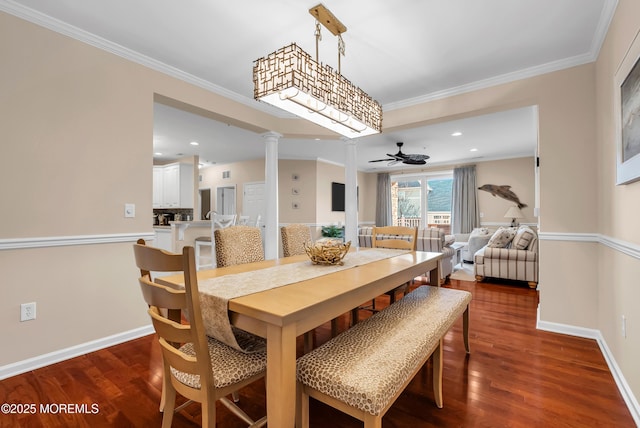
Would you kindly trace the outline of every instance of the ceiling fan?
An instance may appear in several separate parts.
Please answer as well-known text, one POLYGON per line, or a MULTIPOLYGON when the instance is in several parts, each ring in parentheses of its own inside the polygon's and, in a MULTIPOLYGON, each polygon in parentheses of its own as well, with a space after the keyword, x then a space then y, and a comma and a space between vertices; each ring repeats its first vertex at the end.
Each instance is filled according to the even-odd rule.
POLYGON ((372 160, 368 162, 380 162, 389 161, 388 166, 394 165, 400 162, 410 165, 422 165, 426 164, 426 160, 430 158, 430 156, 421 154, 406 154, 401 151, 401 149, 404 143, 402 142, 397 142, 398 150, 397 154, 392 154, 386 153, 389 158, 383 159, 372 160))

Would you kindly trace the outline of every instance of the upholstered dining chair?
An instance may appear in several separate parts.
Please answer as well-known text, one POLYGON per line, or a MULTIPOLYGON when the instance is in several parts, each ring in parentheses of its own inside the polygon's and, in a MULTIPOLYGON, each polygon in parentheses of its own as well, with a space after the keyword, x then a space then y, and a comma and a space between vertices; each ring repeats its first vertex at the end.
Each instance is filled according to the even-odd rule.
POLYGON ((309 226, 302 224, 291 224, 286 226, 281 227, 281 232, 283 255, 285 257, 302 254, 305 254, 305 243, 313 242, 309 226))
POLYGON ((185 246, 181 254, 169 253, 160 249, 135 243, 134 252, 137 266, 142 272, 167 271, 184 273, 185 289, 181 290, 164 286, 153 281, 147 273, 139 279, 143 296, 149 307, 148 311, 153 323, 163 355, 163 378, 170 380, 163 384, 166 388, 163 419, 163 428, 170 428, 175 410, 179 411, 183 406, 175 408, 176 394, 179 393, 188 399, 202 403, 202 427, 216 427, 216 404, 218 400, 237 416, 252 427, 259 427, 266 424, 266 416, 256 422, 226 396, 263 377, 266 371, 266 349, 251 353, 240 352, 216 340, 206 336, 200 306, 193 247, 185 246), (187 313, 188 323, 169 319, 162 309, 187 313))
MULTIPOLYGON (((373 226, 371 239, 373 248, 403 249, 415 251, 417 247, 417 235, 418 227, 394 226, 385 226, 381 227, 373 226)), ((390 304, 395 303, 397 293, 400 292, 404 294, 408 289, 410 283, 406 283, 396 288, 385 293, 390 297, 390 304)), ((375 303, 375 299, 373 299, 370 306, 360 307, 352 310, 352 323, 355 324, 358 320, 358 311, 361 309, 367 309, 376 312, 375 303)))
POLYGON ((260 229, 256 227, 246 226, 232 226, 227 228, 214 230, 214 234, 216 263, 218 267, 222 267, 265 260, 260 229))
POLYGON ((214 230, 226 228, 236 224, 237 215, 233 214, 227 215, 214 213, 211 219, 211 234, 208 236, 203 236, 195 238, 195 248, 196 270, 199 270, 203 268, 211 268, 215 267, 214 263, 215 259, 215 249, 212 245, 212 238, 214 230), (204 258, 201 255, 201 250, 203 246, 210 247, 211 257, 209 258, 204 258), (203 258, 206 262, 202 263, 203 258))

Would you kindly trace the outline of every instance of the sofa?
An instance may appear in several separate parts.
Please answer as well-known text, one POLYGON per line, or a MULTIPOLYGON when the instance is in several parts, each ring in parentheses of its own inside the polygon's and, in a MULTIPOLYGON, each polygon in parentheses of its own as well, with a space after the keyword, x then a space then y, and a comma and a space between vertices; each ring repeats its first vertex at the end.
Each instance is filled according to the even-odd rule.
POLYGON ((483 281, 486 277, 522 281, 527 282, 530 288, 536 288, 538 283, 538 240, 536 232, 528 226, 517 227, 499 227, 491 237, 488 243, 474 254, 474 272, 477 281, 483 281))
MULTIPOLYGON (((455 240, 454 235, 446 235, 442 229, 434 228, 419 228, 417 236, 417 251, 438 252, 443 254, 440 264, 440 283, 443 284, 453 271, 453 259, 455 255, 455 250, 450 246, 455 240)), ((373 227, 369 226, 361 226, 358 230, 358 245, 361 247, 372 247, 372 235, 373 227)), ((388 238, 383 235, 377 235, 378 240, 388 238)))
POLYGON ((461 256, 462 262, 470 263, 474 263, 474 256, 476 252, 487 244, 492 235, 489 229, 485 227, 480 227, 478 228, 474 228, 471 233, 461 234, 455 234, 455 242, 463 242, 467 244, 461 249, 461 256))

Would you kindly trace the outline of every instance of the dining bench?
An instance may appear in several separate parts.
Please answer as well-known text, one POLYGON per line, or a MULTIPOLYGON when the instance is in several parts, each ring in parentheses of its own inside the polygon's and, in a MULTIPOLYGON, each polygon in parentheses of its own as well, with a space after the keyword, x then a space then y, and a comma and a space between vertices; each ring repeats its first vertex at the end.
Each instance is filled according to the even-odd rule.
POLYGON ((297 362, 298 400, 298 425, 307 428, 309 424, 309 396, 365 422, 364 428, 381 428, 383 416, 426 362, 433 354, 433 388, 436 405, 442 409, 442 379, 443 337, 462 314, 465 349, 469 354, 469 305, 472 295, 466 291, 430 286, 420 286, 395 303, 338 335, 319 347, 300 357, 297 362))

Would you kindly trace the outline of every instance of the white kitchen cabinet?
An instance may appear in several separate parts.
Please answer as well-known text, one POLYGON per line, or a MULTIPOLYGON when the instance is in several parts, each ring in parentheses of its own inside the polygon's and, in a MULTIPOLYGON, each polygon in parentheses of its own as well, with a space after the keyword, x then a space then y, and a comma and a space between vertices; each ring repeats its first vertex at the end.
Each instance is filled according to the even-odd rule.
POLYGON ((154 168, 153 181, 154 179, 153 188, 154 193, 153 202, 153 208, 194 208, 194 188, 193 165, 176 163, 154 168))
POLYGON ((158 227, 154 227, 155 237, 154 241, 153 246, 170 252, 174 251, 173 247, 172 232, 170 227, 164 227, 162 228, 158 227))
POLYGON ((153 208, 162 208, 164 205, 164 194, 163 196, 164 188, 164 167, 160 166, 153 166, 153 208))

